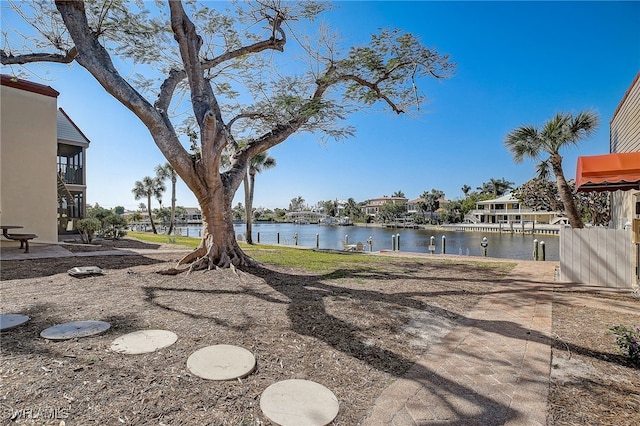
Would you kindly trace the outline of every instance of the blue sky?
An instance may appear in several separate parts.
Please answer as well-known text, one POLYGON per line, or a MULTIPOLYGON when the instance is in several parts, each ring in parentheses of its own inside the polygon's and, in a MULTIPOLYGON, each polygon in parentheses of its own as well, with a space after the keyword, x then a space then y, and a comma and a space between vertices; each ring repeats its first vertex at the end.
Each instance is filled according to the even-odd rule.
MULTIPOLYGON (((461 187, 466 184, 474 189, 491 178, 504 178, 519 185, 534 177, 534 163, 515 164, 502 142, 507 132, 523 124, 541 124, 559 111, 576 112, 592 108, 602 117, 598 133, 563 153, 566 177, 575 178, 576 156, 609 153, 609 121, 640 67, 640 2, 495 2, 353 1, 334 3, 338 8, 321 19, 340 32, 348 45, 362 44, 379 28, 399 28, 419 36, 424 44, 450 56, 457 65, 455 77, 445 80, 428 80, 422 88, 430 100, 422 117, 398 116, 390 112, 366 111, 349 117, 349 124, 356 128, 356 136, 344 141, 321 144, 310 134, 299 135, 270 150, 278 166, 257 176, 254 206, 286 208, 293 197, 302 196, 310 205, 322 200, 354 198, 359 201, 403 191, 408 198, 416 198, 423 192, 441 188, 450 200, 462 197, 461 187)), ((36 67, 32 80, 42 82, 62 92, 57 101, 92 142, 88 154, 88 202, 110 208, 119 205, 133 210, 139 204, 130 193, 135 181, 153 173, 154 166, 165 162, 146 130, 130 112, 110 97, 80 66, 36 67)), ((183 184, 178 186, 177 203, 183 206, 198 206, 193 196, 183 184)), ((10 29, 6 15, 1 23, 4 29, 10 29)), ((243 200, 241 189, 236 201, 243 200)))

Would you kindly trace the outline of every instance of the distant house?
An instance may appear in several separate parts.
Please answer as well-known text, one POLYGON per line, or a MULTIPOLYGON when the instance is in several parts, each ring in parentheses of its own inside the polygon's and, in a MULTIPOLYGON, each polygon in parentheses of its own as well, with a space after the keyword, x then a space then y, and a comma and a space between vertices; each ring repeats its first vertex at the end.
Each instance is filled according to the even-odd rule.
POLYGON ((364 210, 367 215, 374 217, 379 213, 381 208, 386 204, 390 203, 397 204, 407 204, 408 199, 404 197, 394 197, 385 196, 378 198, 370 199, 364 207, 364 210))
POLYGON ((78 219, 84 217, 86 194, 86 151, 89 141, 63 110, 57 108, 57 99, 59 92, 48 86, 2 75, 0 83, 0 140, 0 214, 2 224, 24 226, 23 232, 38 234, 37 242, 50 243, 57 242, 59 233, 73 230, 78 219))
POLYGON ((180 222, 185 222, 189 224, 202 224, 202 213, 200 209, 196 207, 185 207, 185 218, 180 218, 180 222))
MULTIPOLYGON (((421 197, 407 201, 407 212, 411 214, 416 213, 420 213, 418 214, 424 213, 420 207, 420 203, 424 203, 425 199, 421 197)), ((438 198, 439 207, 433 212, 428 212, 438 214, 443 210, 443 206, 450 202, 444 198, 438 198)))
POLYGON ((489 200, 480 201, 476 203, 476 208, 468 213, 465 218, 466 222, 480 224, 520 224, 524 223, 545 224, 553 224, 562 217, 560 212, 552 211, 537 211, 524 205, 510 193, 497 198, 489 200))

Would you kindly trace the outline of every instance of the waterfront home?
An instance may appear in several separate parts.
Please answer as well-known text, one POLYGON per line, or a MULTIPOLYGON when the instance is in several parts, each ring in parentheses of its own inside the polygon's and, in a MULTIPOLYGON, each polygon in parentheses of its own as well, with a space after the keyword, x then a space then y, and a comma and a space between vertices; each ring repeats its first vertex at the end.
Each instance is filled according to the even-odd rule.
POLYGON ((8 76, 2 74, 0 82, 0 99, 1 103, 0 136, 2 141, 0 156, 0 208, 2 225, 23 226, 22 232, 38 235, 37 242, 58 242, 58 234, 74 230, 78 220, 84 217, 86 194, 86 150, 89 145, 89 140, 62 109, 56 105, 59 92, 48 86, 8 76))
POLYGON ((386 204, 390 203, 397 204, 407 204, 408 199, 404 197, 394 197, 385 196, 378 198, 370 199, 364 207, 364 212, 371 217, 375 217, 379 213, 381 208, 386 204))
POLYGON ((465 223, 482 224, 506 224, 508 225, 530 223, 535 224, 556 224, 567 220, 557 211, 537 211, 524 205, 510 193, 495 199, 480 201, 476 203, 476 208, 468 213, 465 217, 465 223))

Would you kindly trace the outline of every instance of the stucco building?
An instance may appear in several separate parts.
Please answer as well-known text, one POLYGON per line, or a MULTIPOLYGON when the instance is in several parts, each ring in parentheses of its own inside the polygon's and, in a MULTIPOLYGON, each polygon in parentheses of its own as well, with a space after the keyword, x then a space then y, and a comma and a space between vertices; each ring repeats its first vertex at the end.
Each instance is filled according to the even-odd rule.
POLYGON ((57 99, 59 92, 48 86, 2 75, 0 89, 0 219, 3 225, 23 226, 22 232, 37 234, 36 243, 57 243, 59 232, 72 231, 77 220, 83 217, 86 197, 86 151, 90 142, 63 110, 57 108, 57 99))

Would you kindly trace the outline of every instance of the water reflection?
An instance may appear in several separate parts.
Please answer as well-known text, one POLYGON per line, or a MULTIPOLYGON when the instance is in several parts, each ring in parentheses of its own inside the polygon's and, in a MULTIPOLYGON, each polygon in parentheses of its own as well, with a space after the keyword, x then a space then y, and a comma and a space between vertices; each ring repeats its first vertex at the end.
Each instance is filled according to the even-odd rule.
MULTIPOLYGON (((367 240, 372 239, 373 251, 391 250, 399 233, 399 243, 401 251, 428 253, 432 236, 435 244, 435 253, 442 253, 444 236, 447 254, 482 256, 481 239, 487 237, 487 257, 533 260, 534 239, 544 243, 546 260, 559 260, 558 236, 549 234, 541 235, 450 231, 426 229, 403 229, 357 226, 334 226, 261 223, 254 223, 252 229, 253 241, 268 244, 295 244, 294 236, 297 235, 297 242, 299 246, 316 247, 327 249, 341 249, 346 238, 351 245, 361 241, 368 251, 367 240)), ((199 227, 181 228, 182 235, 199 236, 201 231, 199 227)), ((240 239, 244 239, 245 224, 235 224, 235 230, 240 239)))

